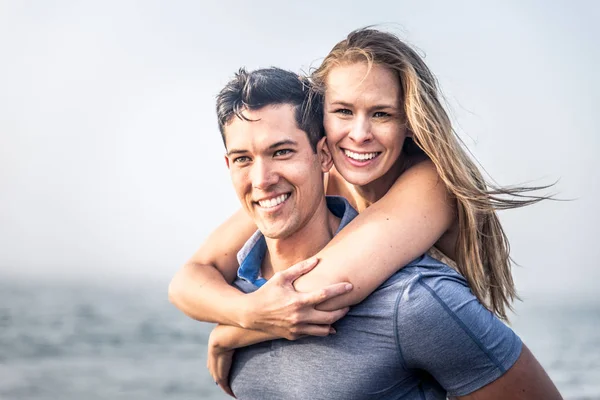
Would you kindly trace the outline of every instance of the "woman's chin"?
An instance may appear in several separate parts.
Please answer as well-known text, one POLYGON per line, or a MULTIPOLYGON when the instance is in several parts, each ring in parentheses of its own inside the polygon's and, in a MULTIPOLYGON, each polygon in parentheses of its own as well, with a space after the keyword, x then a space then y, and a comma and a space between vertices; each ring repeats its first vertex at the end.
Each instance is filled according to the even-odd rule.
POLYGON ((371 171, 367 171, 361 172, 337 169, 340 175, 349 183, 355 186, 365 186, 375 181, 379 176, 371 171))

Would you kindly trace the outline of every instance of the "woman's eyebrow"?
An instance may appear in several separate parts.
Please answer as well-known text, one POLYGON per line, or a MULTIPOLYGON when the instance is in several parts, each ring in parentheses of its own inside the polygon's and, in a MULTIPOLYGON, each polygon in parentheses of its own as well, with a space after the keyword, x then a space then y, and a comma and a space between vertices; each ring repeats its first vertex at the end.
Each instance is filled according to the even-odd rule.
POLYGON ((337 105, 349 108, 352 107, 352 104, 347 102, 341 101, 333 101, 329 104, 333 105, 337 105))
MULTIPOLYGON (((399 106, 395 104, 386 103, 382 103, 380 104, 376 104, 368 108, 371 112, 372 110, 391 109, 395 110, 399 109, 399 106)), ((352 108, 354 104, 343 101, 333 101, 328 104, 331 106, 341 106, 347 108, 352 108)))

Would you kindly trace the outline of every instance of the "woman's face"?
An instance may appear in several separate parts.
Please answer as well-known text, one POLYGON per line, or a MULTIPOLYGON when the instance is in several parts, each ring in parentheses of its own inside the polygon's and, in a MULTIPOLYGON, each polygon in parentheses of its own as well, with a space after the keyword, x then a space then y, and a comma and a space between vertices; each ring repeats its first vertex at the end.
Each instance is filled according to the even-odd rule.
POLYGON ((399 157, 407 134, 398 78, 389 68, 374 64, 369 72, 367 62, 357 62, 334 67, 327 75, 324 110, 324 122, 328 143, 336 169, 349 183, 360 186, 368 185, 390 173, 397 173, 391 170, 399 157))

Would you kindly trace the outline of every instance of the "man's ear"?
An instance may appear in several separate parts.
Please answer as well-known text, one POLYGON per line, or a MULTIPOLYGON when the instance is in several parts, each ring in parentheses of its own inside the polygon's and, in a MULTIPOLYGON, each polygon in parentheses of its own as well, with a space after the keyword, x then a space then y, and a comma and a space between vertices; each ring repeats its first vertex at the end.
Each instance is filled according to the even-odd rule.
POLYGON ((230 166, 229 159, 227 155, 224 155, 225 162, 228 169, 230 168, 230 166))
POLYGON ((317 142, 316 150, 323 172, 325 173, 329 172, 333 165, 333 160, 332 155, 327 144, 326 136, 324 137, 317 142))

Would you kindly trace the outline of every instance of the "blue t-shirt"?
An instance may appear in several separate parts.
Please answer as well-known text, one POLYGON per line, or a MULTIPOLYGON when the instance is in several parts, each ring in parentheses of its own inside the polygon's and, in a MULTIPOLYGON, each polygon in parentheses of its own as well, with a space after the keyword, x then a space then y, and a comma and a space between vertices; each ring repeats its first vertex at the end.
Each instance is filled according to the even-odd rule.
MULTIPOLYGON (((402 399, 429 400, 469 394, 500 377, 514 364, 521 352, 522 343, 513 331, 482 306, 470 290, 465 279, 450 267, 425 255, 401 269, 362 302, 352 308, 348 314, 334 325, 338 333, 325 337, 308 337, 293 341, 279 339, 236 350, 231 372, 231 386, 238 399, 402 399)), ((266 248, 263 236, 257 233, 240 252, 241 261, 235 285, 246 292, 257 290, 262 283, 259 272, 266 248)), ((328 208, 341 219, 340 230, 357 214, 344 198, 328 197, 328 208)))

